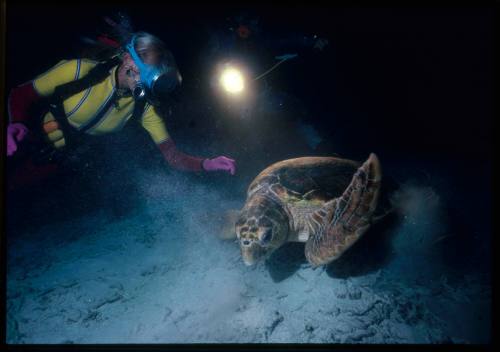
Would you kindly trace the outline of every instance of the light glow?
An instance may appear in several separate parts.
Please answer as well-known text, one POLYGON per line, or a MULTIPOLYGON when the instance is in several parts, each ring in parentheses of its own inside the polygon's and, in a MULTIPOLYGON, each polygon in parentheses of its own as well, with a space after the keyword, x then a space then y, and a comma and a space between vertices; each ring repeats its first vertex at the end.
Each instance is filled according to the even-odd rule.
POLYGON ((242 92, 244 88, 244 80, 243 76, 240 71, 234 68, 226 68, 222 73, 220 81, 224 89, 229 93, 233 94, 237 94, 242 92))

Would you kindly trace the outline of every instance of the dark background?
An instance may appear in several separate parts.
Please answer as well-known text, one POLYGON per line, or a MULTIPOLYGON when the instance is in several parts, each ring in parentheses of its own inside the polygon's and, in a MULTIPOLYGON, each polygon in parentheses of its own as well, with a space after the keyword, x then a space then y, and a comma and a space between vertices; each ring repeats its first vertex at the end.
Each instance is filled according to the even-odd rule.
POLYGON ((135 28, 151 32, 163 39, 172 50, 184 77, 184 89, 188 92, 201 78, 210 63, 203 60, 203 51, 212 28, 226 27, 225 18, 245 9, 260 17, 263 30, 271 35, 285 35, 292 32, 318 35, 329 39, 330 44, 324 52, 302 56, 281 66, 272 79, 300 99, 307 108, 312 120, 323 133, 335 139, 335 144, 356 154, 356 150, 370 150, 397 156, 475 160, 479 158, 488 161, 491 157, 492 122, 493 36, 494 7, 456 7, 347 7, 313 3, 309 5, 279 3, 213 2, 209 5, 202 2, 90 2, 80 3, 7 1, 6 87, 8 92, 11 87, 31 79, 64 58, 71 58, 78 51, 80 35, 92 35, 97 27, 102 27, 102 16, 122 9, 130 15, 135 28))

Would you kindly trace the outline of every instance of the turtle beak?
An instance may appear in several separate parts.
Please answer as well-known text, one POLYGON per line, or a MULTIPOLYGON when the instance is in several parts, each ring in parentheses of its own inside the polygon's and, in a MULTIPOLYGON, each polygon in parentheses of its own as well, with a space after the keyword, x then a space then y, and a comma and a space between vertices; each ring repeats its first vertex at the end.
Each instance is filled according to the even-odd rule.
POLYGON ((259 260, 259 259, 263 257, 265 253, 265 249, 258 244, 257 243, 253 243, 249 245, 241 245, 241 250, 242 258, 245 264, 245 265, 250 266, 255 265, 259 260))

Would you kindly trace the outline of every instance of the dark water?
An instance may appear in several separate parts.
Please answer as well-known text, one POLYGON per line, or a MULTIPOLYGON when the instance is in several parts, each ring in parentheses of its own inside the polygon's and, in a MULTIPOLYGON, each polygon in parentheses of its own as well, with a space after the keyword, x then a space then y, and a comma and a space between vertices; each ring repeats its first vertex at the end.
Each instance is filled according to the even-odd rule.
MULTIPOLYGON (((300 50, 299 58, 286 62, 253 86, 256 102, 243 109, 235 103, 223 104, 210 89, 209 67, 214 65, 208 38, 228 27, 225 18, 242 10, 220 5, 193 12, 187 7, 160 6, 161 11, 148 11, 149 7, 126 5, 137 27, 155 33, 168 43, 175 55, 186 83, 176 101, 164 111, 167 128, 181 150, 199 156, 231 155, 238 161, 238 174, 187 174, 170 169, 144 131, 132 121, 120 133, 90 140, 77 165, 38 187, 7 194, 7 343, 24 343, 289 342, 308 343, 491 343, 491 307, 492 55, 492 11, 488 9, 378 9, 308 8, 292 9, 282 17, 279 5, 246 9, 261 16, 261 31, 278 38, 293 33, 312 33, 330 39, 325 51, 300 50), (236 243, 217 239, 221 213, 244 204, 246 187, 263 168, 279 160, 306 155, 336 155, 361 161, 375 151, 383 164, 385 178, 395 184, 404 200, 402 213, 377 225, 344 256, 324 269, 309 269, 300 244, 292 244, 277 251, 267 262, 253 269, 243 266, 236 243)), ((32 78, 61 59, 76 53, 78 36, 90 30, 113 5, 98 6, 96 12, 77 6, 83 17, 69 20, 66 7, 23 6, 17 3, 10 5, 7 48, 7 88, 32 78), (32 51, 48 52, 32 63, 32 51), (41 28, 39 17, 52 19, 41 28), (28 26, 42 29, 34 34, 28 26)), ((257 41, 251 48, 248 61, 261 73, 274 64, 273 56, 284 53, 257 41)))

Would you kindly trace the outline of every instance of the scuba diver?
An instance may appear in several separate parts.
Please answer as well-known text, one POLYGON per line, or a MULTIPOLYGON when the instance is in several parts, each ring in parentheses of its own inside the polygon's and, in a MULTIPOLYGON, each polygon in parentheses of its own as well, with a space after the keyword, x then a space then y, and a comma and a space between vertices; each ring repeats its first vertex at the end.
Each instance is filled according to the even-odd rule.
MULTIPOLYGON (((130 119, 137 119, 153 140, 170 166, 178 170, 198 172, 204 171, 208 172, 221 170, 234 175, 236 170, 235 160, 225 156, 220 156, 213 158, 202 158, 189 155, 179 151, 166 129, 165 123, 156 110, 156 106, 160 103, 180 86, 182 79, 173 56, 162 41, 154 35, 144 32, 133 32, 126 17, 121 14, 121 21, 115 21, 109 18, 104 19, 113 27, 114 36, 102 35, 94 43, 114 54, 104 62, 97 62, 83 58, 70 60, 64 60, 36 78, 13 89, 8 97, 7 155, 10 160, 20 155, 29 155, 29 159, 24 160, 24 168, 30 173, 41 178, 57 169, 58 164, 71 156, 71 152, 90 135, 101 135, 120 130, 130 119), (31 108, 41 104, 44 108, 43 118, 39 119, 32 115, 31 108)), ((15 178, 7 181, 15 182, 15 178)))

